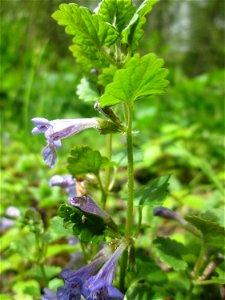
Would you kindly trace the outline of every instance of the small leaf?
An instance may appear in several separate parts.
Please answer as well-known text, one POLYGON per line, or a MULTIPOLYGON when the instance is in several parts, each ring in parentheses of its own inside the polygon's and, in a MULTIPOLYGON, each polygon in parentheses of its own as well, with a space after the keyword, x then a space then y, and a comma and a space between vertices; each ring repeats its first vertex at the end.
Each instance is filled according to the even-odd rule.
POLYGON ((138 281, 133 283, 128 289, 125 295, 125 296, 124 300, 144 300, 151 299, 152 294, 153 295, 150 283, 144 280, 140 280, 138 281))
POLYGON ((154 283, 160 284, 168 282, 166 273, 153 261, 152 261, 145 257, 141 259, 138 256, 137 261, 137 277, 139 278, 143 278, 149 281, 151 284, 154 283))
POLYGON ((225 229, 217 223, 205 218, 202 216, 194 215, 190 215, 186 217, 186 220, 193 225, 199 230, 202 232, 203 238, 206 245, 210 246, 215 248, 224 249, 224 245, 225 229))
POLYGON ((100 4, 97 12, 104 20, 104 21, 109 23, 112 25, 120 32, 124 29, 129 22, 134 13, 135 9, 135 6, 133 5, 131 0, 122 0, 124 1, 118 0, 103 0, 100 4))
POLYGON ((142 207, 146 205, 152 206, 156 206, 164 204, 163 203, 163 201, 167 194, 168 184, 168 180, 169 182, 170 175, 165 175, 167 176, 162 176, 152 180, 145 186, 135 193, 135 204, 142 207))
POLYGON ((157 58, 155 54, 151 53, 142 57, 137 54, 127 62, 125 69, 121 69, 116 71, 113 82, 106 87, 104 95, 100 99, 99 101, 102 107, 107 106, 114 105, 118 103, 123 102, 131 104, 143 96, 151 95, 156 94, 160 94, 164 92, 164 88, 168 85, 168 81, 164 79, 168 73, 167 69, 161 68, 164 63, 162 59, 157 58))
POLYGON ((71 231, 65 228, 63 225, 62 219, 58 216, 54 216, 50 221, 50 224, 48 228, 48 231, 49 239, 51 242, 57 240, 61 238, 69 235, 70 233, 71 235, 71 231))
POLYGON ((77 208, 69 206, 69 205, 64 204, 62 205, 61 205, 58 211, 58 215, 64 219, 64 223, 66 227, 71 227, 72 225, 73 234, 82 242, 90 242, 90 240, 94 243, 104 240, 104 233, 106 226, 104 223, 103 219, 95 215, 91 214, 85 213, 77 208))
POLYGON ((115 66, 111 65, 109 66, 111 67, 105 68, 103 69, 101 74, 98 77, 98 84, 103 85, 101 86, 105 87, 114 80, 113 79, 115 73, 117 69, 115 66))
POLYGON ((66 33, 74 36, 73 41, 74 45, 70 47, 70 49, 75 57, 76 57, 78 62, 82 63, 86 68, 95 67, 102 67, 108 63, 105 57, 105 51, 104 47, 110 46, 116 41, 118 36, 118 32, 109 24, 105 22, 101 17, 97 15, 92 13, 88 8, 79 6, 71 3, 72 4, 62 4, 59 6, 59 10, 55 12, 52 16, 57 21, 59 25, 62 25, 66 27, 66 33))
POLYGON ((184 255, 186 252, 184 245, 174 240, 172 240, 168 238, 158 237, 153 241, 154 251, 161 261, 165 263, 172 268, 177 271, 181 270, 185 270, 187 267, 187 263, 183 260, 182 255, 184 255))
POLYGON ((145 0, 141 5, 136 11, 126 28, 122 31, 122 43, 129 44, 131 51, 135 51, 138 46, 139 42, 143 35, 144 31, 142 28, 146 21, 146 17, 145 16, 152 10, 152 6, 158 2, 158 0, 145 0))
MULTIPOLYGON (((38 282, 35 280, 25 280, 21 281, 17 280, 13 285, 12 287, 12 291, 22 299, 29 299, 31 298, 26 298, 26 296, 31 295, 32 297, 32 299, 40 299, 40 289, 39 282, 38 282)), ((13 298, 15 299, 14 296, 13 298)))
POLYGON ((77 94, 80 100, 84 100, 86 102, 93 102, 97 101, 100 96, 97 90, 94 85, 93 85, 89 82, 87 78, 82 78, 80 82, 77 87, 77 94))
POLYGON ((93 150, 89 147, 85 146, 76 146, 71 150, 70 155, 68 158, 68 169, 70 173, 73 177, 76 177, 91 173, 98 175, 99 171, 111 162, 105 157, 101 156, 100 152, 98 151, 93 150))

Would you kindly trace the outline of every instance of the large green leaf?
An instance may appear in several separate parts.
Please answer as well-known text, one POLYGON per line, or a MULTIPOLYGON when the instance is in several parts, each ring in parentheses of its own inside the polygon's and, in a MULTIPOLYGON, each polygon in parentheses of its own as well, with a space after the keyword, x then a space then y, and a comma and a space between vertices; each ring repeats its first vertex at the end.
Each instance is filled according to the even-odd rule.
POLYGON ((99 171, 107 165, 111 163, 110 162, 106 157, 101 156, 100 152, 95 150, 92 150, 90 147, 86 146, 77 146, 72 149, 69 157, 68 158, 68 169, 70 173, 74 177, 75 177, 91 173, 98 175, 99 171))
POLYGON ((131 51, 135 51, 138 46, 140 40, 143 35, 144 31, 142 28, 146 21, 146 17, 145 16, 152 10, 152 6, 158 2, 158 0, 145 0, 141 5, 136 11, 126 28, 122 31, 122 43, 129 44, 131 51))
POLYGON ((168 184, 168 180, 169 182, 170 175, 165 175, 167 176, 162 176, 152 180, 145 186, 135 193, 135 204, 142 207, 146 205, 153 206, 157 206, 162 205, 163 201, 167 194, 168 184))
POLYGON ((181 270, 185 270, 187 267, 187 263, 183 260, 182 255, 184 255, 186 252, 184 245, 174 240, 172 240, 168 238, 158 237, 153 242, 153 249, 156 254, 161 261, 165 263, 172 268, 177 271, 181 270))
POLYGON ((104 20, 112 25, 120 32, 125 28, 131 19, 133 15, 135 10, 135 6, 133 5, 131 0, 103 0, 100 4, 98 10, 98 15, 100 15, 104 20))
POLYGON ((92 13, 88 8, 84 7, 80 7, 75 4, 61 4, 58 11, 57 11, 51 16, 57 21, 59 25, 62 25, 66 27, 66 33, 74 36, 73 41, 74 45, 70 47, 71 50, 79 62, 84 64, 88 67, 95 66, 100 67, 106 64, 105 58, 106 54, 104 47, 112 45, 116 40, 118 36, 118 32, 109 24, 104 21, 100 16, 92 13))
POLYGON ((224 249, 225 245, 225 228, 224 228, 217 223, 205 218, 202 216, 195 215, 191 215, 186 217, 186 220, 193 225, 202 232, 204 241, 207 246, 210 246, 215 248, 224 249))
POLYGON ((143 96, 151 95, 156 94, 160 94, 164 92, 164 88, 168 85, 168 81, 164 78, 169 74, 167 69, 162 68, 163 64, 163 60, 158 58, 155 54, 151 53, 142 57, 137 54, 132 58, 128 62, 125 68, 119 70, 115 73, 113 82, 106 87, 104 95, 99 100, 102 107, 114 105, 120 102, 130 103, 131 104, 139 98, 143 96))

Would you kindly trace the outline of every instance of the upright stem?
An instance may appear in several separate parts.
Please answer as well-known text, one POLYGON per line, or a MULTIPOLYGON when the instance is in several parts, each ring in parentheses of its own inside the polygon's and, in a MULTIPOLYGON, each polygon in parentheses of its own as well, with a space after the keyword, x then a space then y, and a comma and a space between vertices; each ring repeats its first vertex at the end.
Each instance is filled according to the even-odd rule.
MULTIPOLYGON (((111 160, 112 148, 112 134, 107 134, 106 137, 106 155, 109 160, 111 160)), ((106 169, 105 178, 105 191, 108 192, 110 183, 111 168, 109 165, 106 169)))
POLYGON ((205 245, 203 240, 202 242, 200 251, 199 256, 196 262, 193 273, 193 279, 196 281, 198 279, 199 273, 203 263, 203 258, 205 251, 205 245))
POLYGON ((127 172, 128 178, 128 198, 126 216, 125 235, 126 239, 131 237, 132 226, 133 214, 133 206, 134 186, 133 165, 133 149, 132 132, 132 128, 133 110, 133 106, 131 105, 126 105, 128 121, 127 119, 127 131, 126 135, 127 139, 127 152, 128 168, 127 172))
POLYGON ((96 175, 96 177, 98 181, 101 192, 101 205, 104 210, 105 208, 107 196, 107 193, 106 193, 104 188, 100 177, 99 175, 100 174, 96 175))
MULTIPOLYGON (((128 197, 126 215, 125 236, 128 240, 131 236, 132 231, 133 209, 133 203, 134 187, 133 166, 133 151, 132 130, 133 109, 133 105, 125 105, 125 113, 127 124, 127 130, 126 134, 127 142, 127 153, 128 167, 127 171, 128 179, 128 197)), ((124 287, 126 271, 127 267, 127 251, 124 251, 121 262, 120 281, 120 287, 121 291, 124 291, 124 287)))

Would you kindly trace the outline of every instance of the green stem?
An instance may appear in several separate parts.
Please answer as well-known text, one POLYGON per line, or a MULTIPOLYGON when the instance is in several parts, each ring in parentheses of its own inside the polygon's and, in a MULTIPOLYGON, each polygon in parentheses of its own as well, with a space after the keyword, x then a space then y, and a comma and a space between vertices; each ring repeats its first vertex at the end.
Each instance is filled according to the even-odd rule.
POLYGON ((205 252, 205 248, 204 241, 202 241, 202 243, 200 251, 199 256, 196 262, 193 273, 193 277, 194 281, 196 281, 199 275, 199 273, 203 263, 203 257, 205 252))
POLYGON ((133 109, 132 105, 131 104, 126 106, 128 120, 127 121, 127 131, 126 135, 127 139, 127 152, 128 168, 127 172, 128 178, 128 198, 126 216, 125 235, 128 240, 131 236, 132 227, 133 215, 133 206, 134 186, 133 165, 133 151, 132 130, 133 109))
POLYGON ((206 280, 202 281, 195 281, 194 284, 197 285, 204 285, 215 284, 215 281, 211 280, 206 280))
POLYGON ((138 207, 138 226, 136 236, 136 238, 139 234, 141 229, 142 219, 142 212, 143 208, 142 207, 138 207))
POLYGON ((80 242, 80 244, 83 256, 85 263, 88 263, 88 256, 87 256, 84 243, 80 242))
POLYGON ((39 234, 37 233, 35 233, 35 240, 36 244, 37 258, 36 262, 40 267, 40 268, 42 275, 43 285, 46 286, 48 282, 47 276, 45 271, 45 267, 43 262, 44 260, 44 252, 43 250, 45 249, 41 249, 44 247, 40 247, 40 243, 39 234))
POLYGON ((124 292, 125 278, 127 266, 128 253, 127 250, 125 250, 122 255, 121 259, 120 272, 119 285, 121 292, 124 292))
POLYGON ((105 209, 106 201, 107 197, 107 193, 106 193, 104 188, 100 177, 99 175, 100 174, 96 175, 96 177, 98 181, 101 192, 101 204, 103 209, 105 209))
MULTIPOLYGON (((125 236, 128 241, 131 237, 132 232, 133 210, 133 203, 134 187, 133 166, 133 151, 132 130, 133 110, 133 106, 131 105, 125 104, 124 109, 125 107, 125 116, 127 123, 127 130, 126 134, 127 140, 127 153, 128 167, 127 171, 128 179, 128 197, 126 214, 125 235, 125 236)), ((126 274, 128 259, 127 251, 124 251, 121 260, 120 282, 120 287, 121 291, 124 291, 125 276, 126 274)))
MULTIPOLYGON (((106 137, 106 155, 109 160, 111 160, 112 148, 112 134, 107 134, 106 137)), ((110 181, 111 173, 111 168, 110 166, 106 168, 105 179, 105 191, 108 192, 109 190, 110 181)))
POLYGON ((46 273, 44 264, 42 263, 40 263, 40 269, 42 274, 42 278, 45 286, 47 285, 48 281, 46 273))

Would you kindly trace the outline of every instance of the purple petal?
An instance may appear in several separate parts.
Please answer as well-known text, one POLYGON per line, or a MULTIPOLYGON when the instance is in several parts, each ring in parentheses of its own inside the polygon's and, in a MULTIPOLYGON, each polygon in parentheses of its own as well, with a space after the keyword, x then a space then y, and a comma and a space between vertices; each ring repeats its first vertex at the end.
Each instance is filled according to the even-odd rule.
POLYGON ((32 122, 36 125, 48 125, 46 124, 50 125, 50 123, 48 119, 40 117, 35 117, 37 118, 32 118, 32 122))
POLYGON ((44 295, 42 296, 42 300, 56 300, 58 299, 56 293, 49 289, 48 288, 44 288, 44 295))
POLYGON ((78 197, 74 197, 70 199, 70 201, 71 205, 72 205, 79 208, 83 211, 92 214, 94 214, 104 219, 109 218, 109 215, 104 211, 88 196, 84 195, 85 196, 78 197))
POLYGON ((57 290, 57 300, 81 300, 81 290, 80 286, 62 286, 64 287, 59 287, 57 290))
POLYGON ((66 189, 67 195, 68 193, 69 198, 72 198, 77 196, 76 189, 76 180, 71 176, 73 175, 65 175, 63 176, 59 175, 55 175, 50 179, 49 184, 51 186, 59 186, 66 189))
POLYGON ((107 286, 107 289, 108 295, 110 298, 123 299, 124 295, 116 288, 113 286, 107 286))
POLYGON ((32 122, 37 126, 33 128, 32 133, 33 134, 45 133, 48 129, 51 126, 49 121, 47 119, 43 118, 34 118, 33 117, 32 122))
POLYGON ((43 158, 46 164, 52 168, 53 169, 56 162, 57 157, 56 152, 54 146, 53 146, 50 144, 47 145, 47 146, 43 148, 42 153, 43 158))

